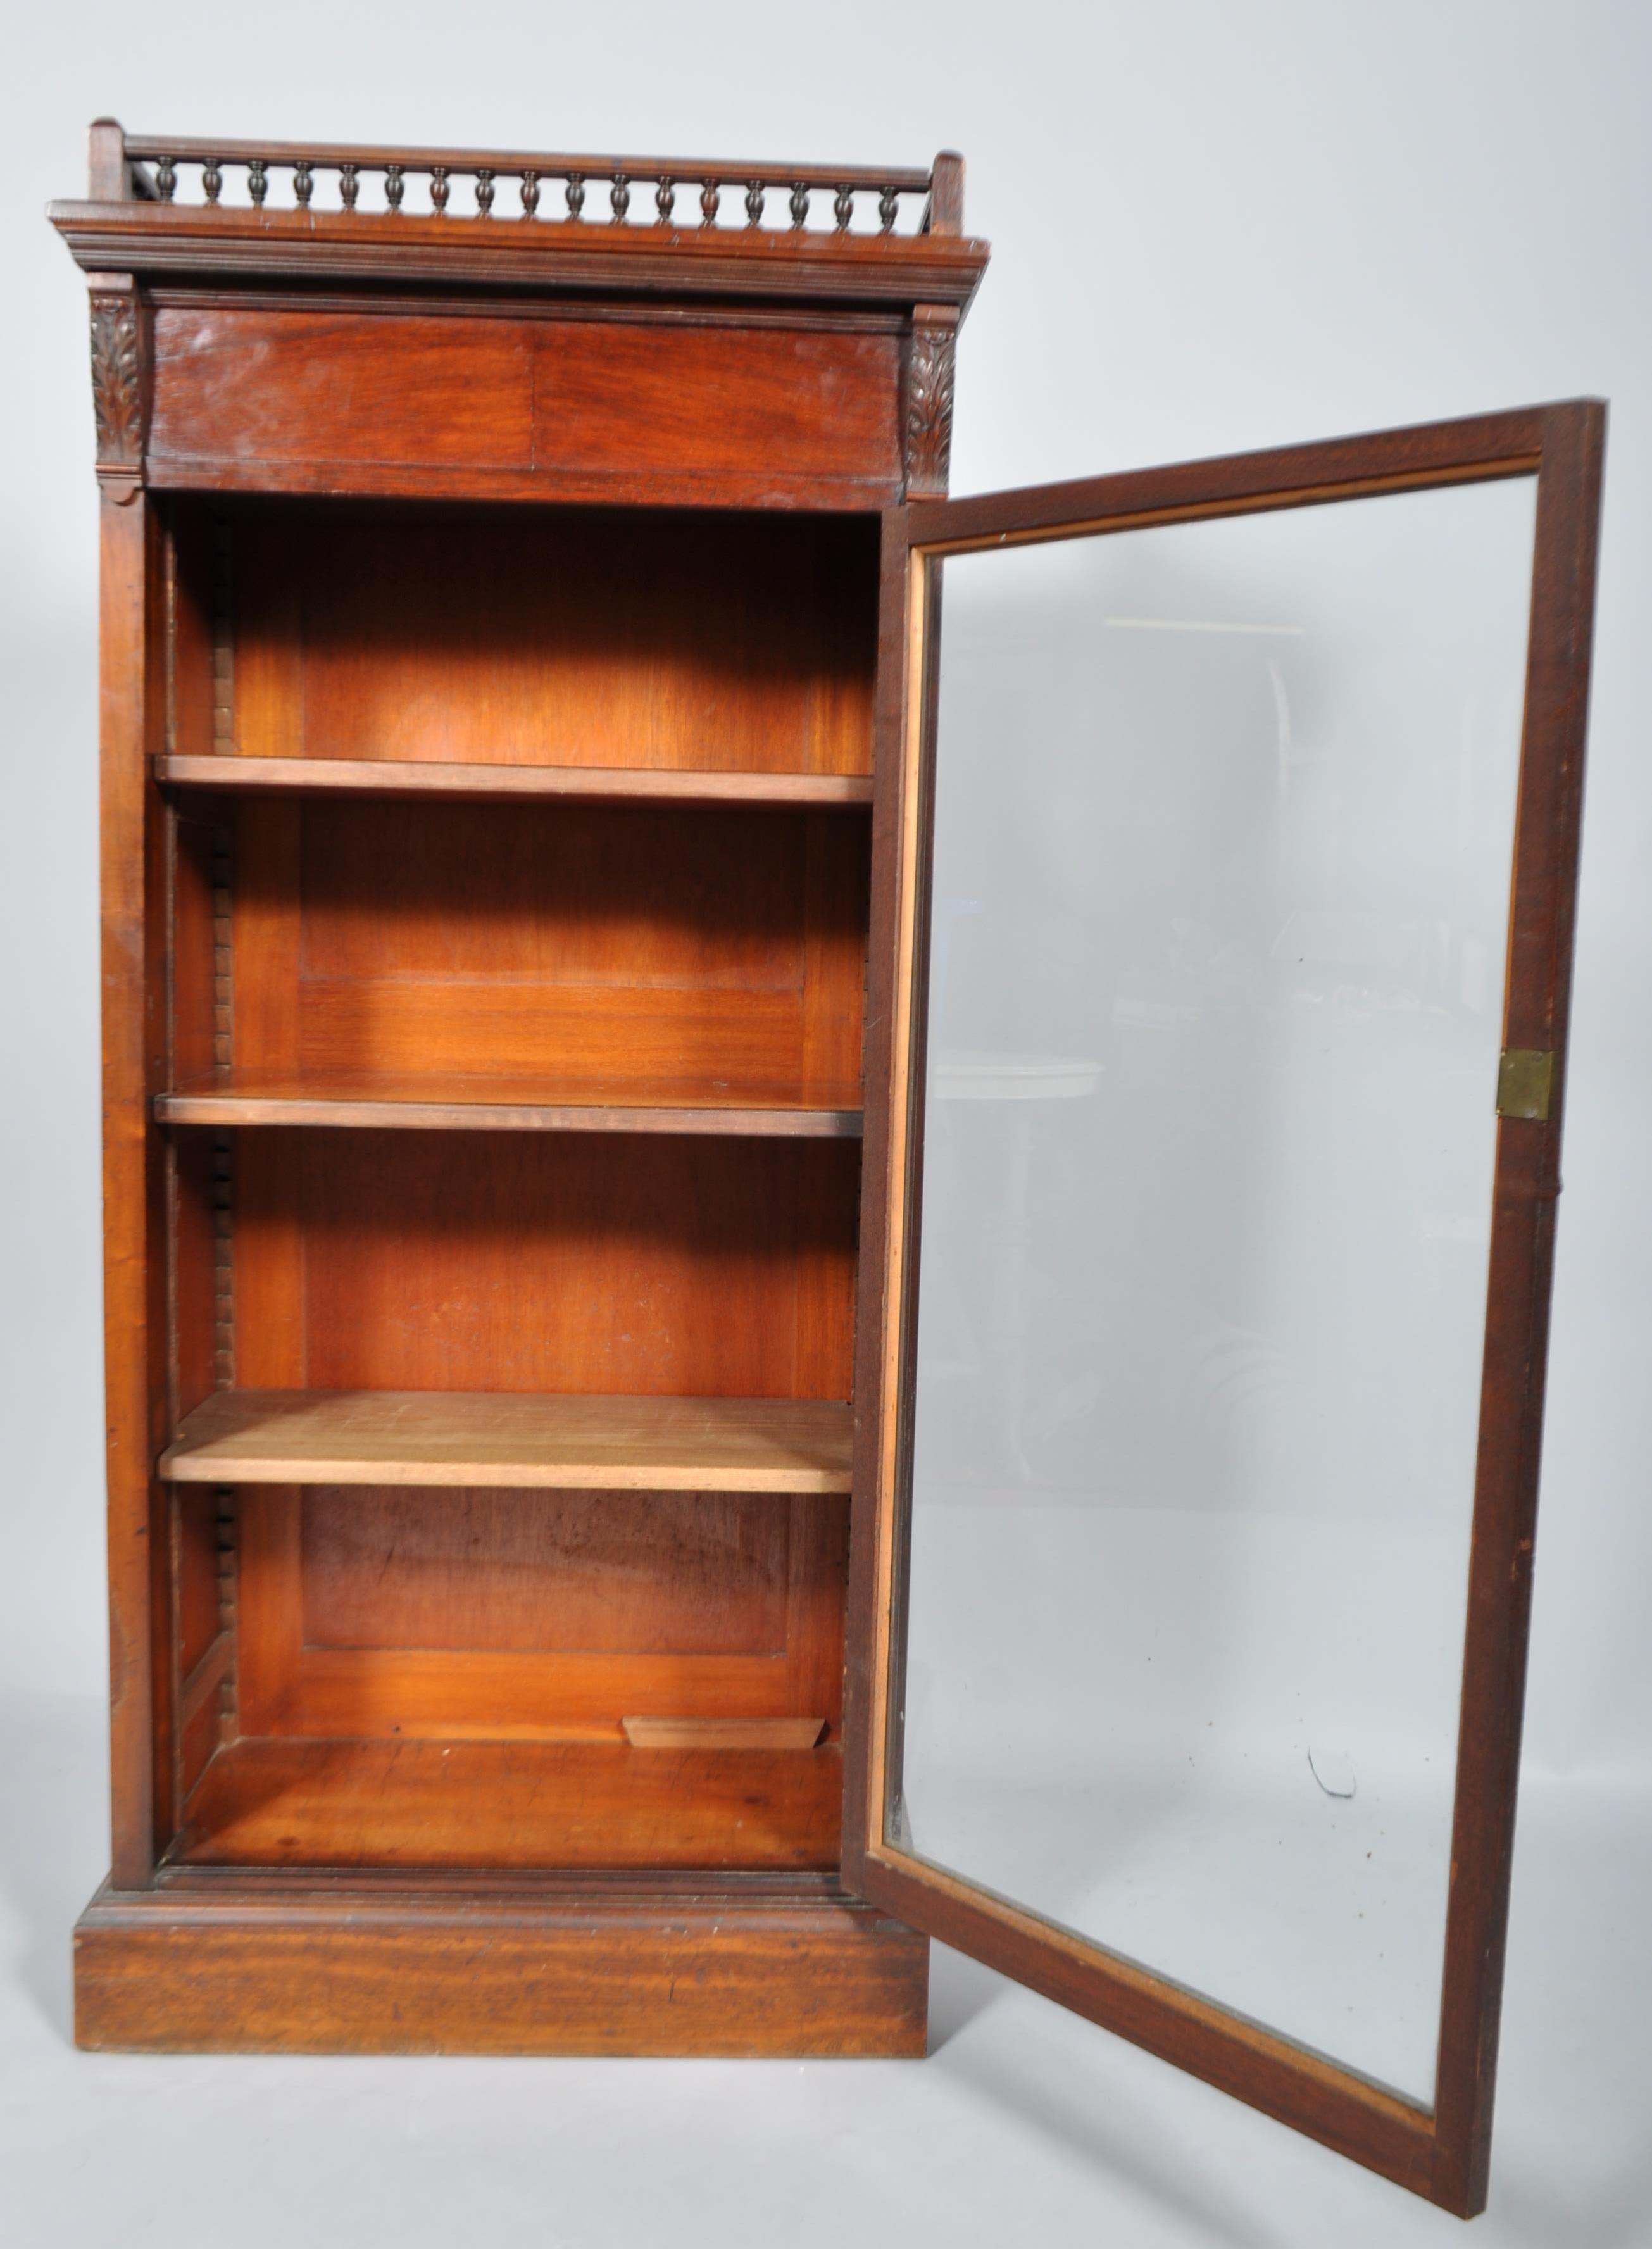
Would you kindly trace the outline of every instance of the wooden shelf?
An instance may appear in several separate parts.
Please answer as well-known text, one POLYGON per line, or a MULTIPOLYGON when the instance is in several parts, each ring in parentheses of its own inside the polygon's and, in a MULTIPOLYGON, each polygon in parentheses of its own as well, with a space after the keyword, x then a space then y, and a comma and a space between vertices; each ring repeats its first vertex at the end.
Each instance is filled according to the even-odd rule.
POLYGON ((613 1088, 614 1097, 602 1099, 602 1088, 559 1082, 306 1073, 298 1076, 225 1070, 182 1082, 175 1090, 155 1097, 155 1120, 170 1124, 642 1133, 857 1139, 863 1131, 860 1105, 797 1099, 777 1102, 762 1090, 683 1085, 653 1089, 650 1097, 639 1101, 633 1088, 613 1088))
POLYGON ((189 1414, 160 1462, 159 1475, 173 1482, 456 1486, 624 1490, 698 1490, 825 1494, 850 1491, 853 1409, 836 1401, 626 1397, 496 1393, 228 1390, 217 1393, 189 1414))
POLYGON ((155 777, 162 783, 265 794, 298 791, 336 796, 401 796, 478 801, 568 800, 600 803, 659 803, 675 807, 868 808, 873 801, 871 775, 794 773, 569 767, 256 756, 162 754, 155 760, 155 777))

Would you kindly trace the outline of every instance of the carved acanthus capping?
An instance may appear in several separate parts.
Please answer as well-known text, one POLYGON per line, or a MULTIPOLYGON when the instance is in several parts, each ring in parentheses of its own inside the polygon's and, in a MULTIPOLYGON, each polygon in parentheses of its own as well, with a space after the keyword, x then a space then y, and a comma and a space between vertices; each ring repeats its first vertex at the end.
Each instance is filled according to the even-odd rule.
POLYGON ((147 352, 141 308, 132 291, 93 291, 91 297, 91 363, 99 475, 106 483, 120 488, 117 497, 129 497, 141 481, 143 451, 147 434, 148 380, 147 352))
POLYGON ((956 325, 921 322, 914 327, 909 349, 905 423, 905 480, 908 497, 944 496, 947 491, 953 416, 956 325))

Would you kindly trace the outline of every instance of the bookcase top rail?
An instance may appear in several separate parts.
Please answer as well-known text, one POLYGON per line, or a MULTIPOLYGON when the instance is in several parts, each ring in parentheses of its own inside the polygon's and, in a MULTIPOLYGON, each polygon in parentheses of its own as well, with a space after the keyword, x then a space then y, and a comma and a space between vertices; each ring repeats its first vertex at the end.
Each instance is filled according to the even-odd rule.
POLYGON ((206 207, 222 207, 226 170, 243 175, 247 203, 262 210, 277 183, 294 209, 309 209, 321 177, 336 187, 341 209, 352 212, 368 182, 391 213, 401 213, 411 182, 424 182, 434 215, 460 217, 455 182, 471 182, 474 219, 533 222, 540 217, 623 226, 678 226, 678 197, 692 198, 689 224, 706 228, 774 226, 768 196, 783 196, 783 229, 843 233, 875 216, 878 236, 961 233, 963 160, 943 151, 926 168, 725 159, 203 138, 127 133, 115 120, 101 120, 92 127, 92 200, 173 203, 182 187, 206 207), (816 207, 821 195, 829 196, 829 216, 816 207))

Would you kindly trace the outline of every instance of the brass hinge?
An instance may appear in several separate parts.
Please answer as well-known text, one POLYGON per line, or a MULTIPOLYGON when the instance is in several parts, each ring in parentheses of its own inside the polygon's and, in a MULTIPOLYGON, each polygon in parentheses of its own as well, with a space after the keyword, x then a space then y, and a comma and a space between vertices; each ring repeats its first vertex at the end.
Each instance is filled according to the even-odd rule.
POLYGON ((1504 1118, 1546 1122, 1549 1114, 1554 1063, 1553 1052, 1518 1049, 1503 1050, 1500 1059, 1496 1112, 1504 1118))

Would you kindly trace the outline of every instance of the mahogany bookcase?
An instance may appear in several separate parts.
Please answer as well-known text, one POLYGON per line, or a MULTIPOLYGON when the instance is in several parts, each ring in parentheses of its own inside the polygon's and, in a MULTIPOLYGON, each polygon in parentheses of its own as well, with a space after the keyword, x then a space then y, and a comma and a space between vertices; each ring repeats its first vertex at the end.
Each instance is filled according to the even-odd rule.
POLYGON ((909 2053, 924 2045, 927 1941, 840 1886, 844 1616, 880 507, 946 482, 953 335, 988 255, 960 233, 959 161, 917 173, 679 165, 648 182, 650 226, 621 224, 639 162, 399 151, 158 148, 95 127, 90 203, 56 214, 90 278, 103 539, 103 838, 114 1867, 79 1940, 79 2033, 89 2042, 909 2053))
POLYGON ((1483 2202, 1529 1593, 1603 418, 1588 402, 958 503, 946 497, 955 335, 988 258, 963 230, 960 159, 919 170, 148 139, 94 126, 89 199, 50 213, 88 279, 101 524, 101 857, 113 1870, 76 1930, 76 2035, 88 2046, 228 2050, 918 2055, 926 2049, 928 1935, 938 1935, 1463 2213, 1483 2202), (923 1141, 949 1062, 926 1054, 934 992, 939 582, 946 559, 1518 478, 1534 480, 1537 526, 1497 1134, 1497 1185, 1436 2087, 1406 2097, 920 1853, 904 1800, 923 1141))

